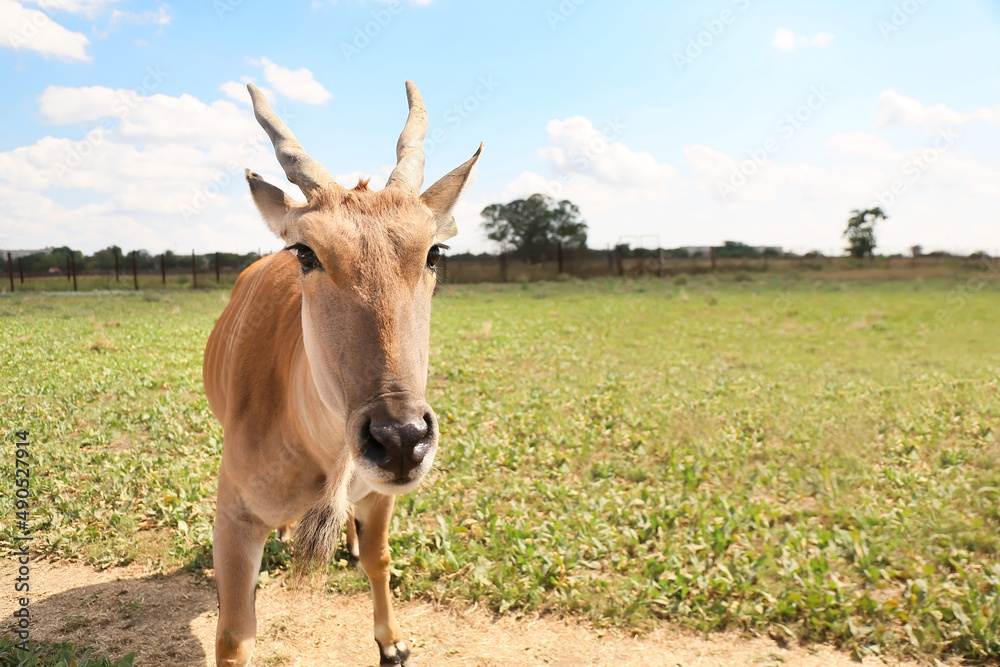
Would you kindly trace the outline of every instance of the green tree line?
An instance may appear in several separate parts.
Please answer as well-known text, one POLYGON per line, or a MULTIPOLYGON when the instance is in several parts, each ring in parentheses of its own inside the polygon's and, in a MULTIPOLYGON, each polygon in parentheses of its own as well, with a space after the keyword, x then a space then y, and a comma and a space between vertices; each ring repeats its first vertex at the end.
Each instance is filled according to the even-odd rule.
MULTIPOLYGON (((48 252, 38 252, 20 257, 19 262, 24 271, 33 274, 41 274, 48 273, 50 269, 57 269, 61 272, 66 272, 69 254, 73 254, 77 273, 110 273, 114 271, 116 256, 121 273, 129 273, 133 270, 131 252, 125 252, 116 244, 88 255, 79 250, 74 250, 66 246, 55 248, 48 252)), ((227 270, 244 268, 260 258, 255 252, 243 254, 219 252, 219 267, 227 270)), ((161 267, 161 254, 154 255, 144 249, 135 251, 136 268, 142 272, 159 271, 161 267)), ((179 255, 167 249, 163 254, 163 265, 168 270, 189 270, 191 266, 191 256, 186 254, 179 255)), ((215 253, 195 255, 195 261, 199 270, 215 270, 215 253)))

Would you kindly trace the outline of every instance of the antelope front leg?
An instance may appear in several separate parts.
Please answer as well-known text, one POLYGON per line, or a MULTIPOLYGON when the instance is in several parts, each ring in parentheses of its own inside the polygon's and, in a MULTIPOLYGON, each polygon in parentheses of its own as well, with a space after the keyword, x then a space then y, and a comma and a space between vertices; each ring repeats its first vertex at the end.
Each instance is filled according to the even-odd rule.
POLYGON ((213 556, 220 609, 216 637, 216 664, 221 667, 245 667, 249 662, 254 649, 256 632, 255 601, 255 590, 265 542, 270 530, 246 508, 224 476, 220 476, 217 510, 213 541, 213 556))
POLYGON ((394 615, 389 585, 391 556, 388 544, 389 523, 394 506, 394 496, 386 496, 373 492, 358 502, 354 513, 358 538, 361 566, 369 579, 372 590, 374 611, 374 631, 381 655, 380 666, 401 665, 405 667, 416 667, 394 615))
POLYGON ((352 507, 349 511, 346 523, 346 541, 348 552, 353 563, 358 563, 360 559, 360 554, 358 542, 358 534, 354 511, 352 507))

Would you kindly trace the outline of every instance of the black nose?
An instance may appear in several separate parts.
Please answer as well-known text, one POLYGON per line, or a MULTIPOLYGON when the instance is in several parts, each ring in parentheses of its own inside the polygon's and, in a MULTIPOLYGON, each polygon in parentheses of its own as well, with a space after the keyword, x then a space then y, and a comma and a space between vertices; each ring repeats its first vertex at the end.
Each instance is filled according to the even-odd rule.
POLYGON ((361 435, 362 449, 362 456, 382 469, 395 474, 398 479, 406 479, 414 468, 418 467, 432 447, 433 423, 431 415, 427 413, 419 419, 411 419, 407 421, 395 421, 386 416, 375 416, 366 424, 361 435))

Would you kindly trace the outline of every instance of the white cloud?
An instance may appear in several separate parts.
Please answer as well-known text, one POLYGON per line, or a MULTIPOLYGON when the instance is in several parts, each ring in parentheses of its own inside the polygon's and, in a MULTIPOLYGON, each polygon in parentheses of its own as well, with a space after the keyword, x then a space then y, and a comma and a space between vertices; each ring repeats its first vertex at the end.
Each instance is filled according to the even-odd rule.
POLYGON ((106 38, 123 23, 127 23, 135 25, 152 24, 162 27, 170 24, 174 17, 168 4, 162 3, 154 10, 146 10, 142 12, 114 9, 111 13, 107 28, 101 31, 95 31, 100 38, 106 38))
POLYGON ((65 61, 89 61, 93 58, 86 53, 86 48, 90 43, 87 37, 81 33, 71 31, 56 22, 44 12, 28 8, 13 0, 0 0, 0 46, 16 50, 27 50, 34 51, 46 57, 53 57, 65 61))
POLYGON ((258 134, 260 130, 253 118, 232 102, 221 100, 207 104, 188 94, 174 97, 161 94, 143 95, 134 89, 115 89, 99 86, 73 88, 52 85, 46 88, 39 99, 39 111, 44 119, 53 124, 62 125, 110 119, 114 120, 114 131, 109 133, 113 140, 138 143, 177 141, 196 146, 211 146, 221 143, 238 143, 258 134))
POLYGON ((930 126, 959 125, 972 121, 980 120, 992 123, 1000 123, 1000 108, 994 109, 981 108, 969 113, 965 113, 954 110, 942 103, 931 105, 927 105, 917 100, 905 97, 893 89, 886 89, 880 94, 876 107, 875 128, 882 128, 900 126, 930 126))
POLYGON ((824 48, 828 46, 832 41, 834 39, 834 35, 827 33, 818 33, 813 37, 810 45, 819 47, 824 48))
POLYGON ((123 0, 59 0, 56 3, 51 0, 29 0, 31 4, 39 5, 47 11, 54 9, 74 14, 82 15, 88 18, 92 19, 99 15, 106 7, 123 0))
POLYGON ((123 21, 134 24, 143 24, 150 23, 161 26, 165 25, 169 25, 173 17, 170 8, 167 4, 161 4, 155 11, 151 10, 147 10, 139 13, 114 9, 109 20, 112 25, 123 21))
POLYGON ((219 89, 229 98, 248 106, 252 106, 251 100, 246 85, 253 82, 273 106, 275 103, 275 96, 272 90, 269 88, 261 86, 257 83, 254 77, 242 77, 242 82, 228 81, 220 85, 219 89))
POLYGON ((0 224, 13 231, 9 243, 26 247, 41 246, 56 238, 90 250, 116 243, 125 247, 142 247, 159 252, 181 238, 185 247, 194 245, 202 251, 228 249, 249 250, 274 245, 263 223, 251 228, 246 221, 258 218, 249 200, 242 172, 248 166, 280 184, 284 179, 274 162, 270 143, 247 110, 225 100, 206 103, 188 94, 177 97, 155 94, 125 102, 134 91, 116 90, 97 86, 78 89, 50 86, 39 99, 42 116, 57 124, 91 123, 89 131, 78 139, 47 136, 31 144, 0 153, 0 224))
POLYGON ((327 91, 320 83, 314 80, 312 72, 306 68, 292 70, 278 65, 265 57, 259 60, 249 59, 250 64, 263 67, 265 79, 272 85, 277 92, 291 99, 308 104, 322 104, 332 98, 332 94, 327 91))
POLYGON ((609 184, 642 187, 664 183, 677 174, 676 170, 668 165, 659 163, 650 153, 634 151, 615 138, 628 130, 619 119, 609 119, 600 130, 585 117, 576 116, 567 119, 550 121, 547 125, 548 146, 539 150, 539 156, 556 172, 581 174, 609 184))
POLYGON ((249 95, 245 84, 242 84, 235 81, 228 81, 219 86, 219 90, 223 92, 229 98, 239 102, 243 102, 249 105, 249 95))
POLYGON ((840 154, 875 161, 898 160, 900 155, 887 140, 875 134, 863 131, 850 131, 836 134, 826 141, 824 146, 840 154))
MULTIPOLYGON (((580 206, 590 227, 590 234, 600 245, 617 239, 620 234, 641 233, 644 226, 649 224, 649 210, 664 210, 667 203, 682 195, 687 185, 678 178, 677 168, 656 159, 651 153, 635 150, 617 139, 628 131, 627 125, 618 119, 611 119, 596 125, 583 116, 551 120, 547 125, 547 145, 537 151, 550 176, 526 170, 506 183, 498 195, 477 201, 471 199, 459 208, 460 213, 478 220, 478 212, 488 203, 526 197, 536 193, 546 194, 558 200, 568 199, 580 206), (639 216, 634 211, 646 211, 639 216)), ((477 241, 472 230, 467 230, 458 242, 462 248, 477 241)))
POLYGON ((779 28, 776 32, 771 43, 772 46, 783 52, 790 52, 800 47, 818 47, 825 48, 833 41, 834 35, 821 32, 810 38, 806 36, 798 36, 792 31, 786 28, 779 28))
POLYGON ((373 171, 357 170, 343 174, 335 175, 335 181, 342 186, 346 188, 353 188, 362 178, 370 178, 369 189, 374 190, 378 190, 384 188, 387 180, 395 165, 383 165, 373 171))
MULTIPOLYGON (((815 150, 802 152, 803 157, 788 158, 784 152, 753 161, 711 145, 693 144, 682 147, 685 162, 679 170, 637 147, 615 140, 608 142, 589 119, 578 117, 549 121, 546 145, 538 150, 544 170, 519 172, 497 189, 465 201, 459 207, 461 235, 451 244, 458 250, 479 251, 494 248, 482 235, 478 213, 484 205, 543 192, 579 204, 582 218, 588 223, 590 246, 599 248, 618 243, 624 236, 657 235, 664 247, 716 244, 728 239, 804 251, 815 249, 839 255, 844 247, 841 236, 850 209, 881 205, 891 214, 878 235, 881 250, 899 253, 913 244, 966 252, 1000 247, 1000 230, 995 223, 995 211, 1000 202, 1000 166, 993 160, 970 155, 970 139, 949 134, 884 136, 878 132, 850 130, 833 133, 815 150), (580 160, 592 143, 606 146, 594 159, 580 160), (727 193, 720 185, 733 186, 734 173, 745 176, 727 193)), ((922 117, 926 106, 913 102, 918 112, 907 117, 922 117)), ((959 117, 989 117, 983 110, 959 117)))

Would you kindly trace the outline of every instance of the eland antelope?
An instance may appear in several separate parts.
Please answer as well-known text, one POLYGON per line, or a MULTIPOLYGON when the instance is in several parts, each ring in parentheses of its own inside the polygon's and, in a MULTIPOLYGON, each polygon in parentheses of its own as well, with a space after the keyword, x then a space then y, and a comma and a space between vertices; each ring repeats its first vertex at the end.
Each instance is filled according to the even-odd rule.
POLYGON ((437 416, 425 400, 431 304, 441 243, 457 233, 452 212, 483 148, 421 194, 427 114, 415 84, 406 81, 409 113, 396 147, 397 162, 384 189, 374 192, 362 181, 352 189, 344 189, 317 160, 311 158, 257 88, 248 85, 256 118, 268 135, 287 178, 305 193, 306 202, 297 202, 250 170, 245 171, 251 195, 266 225, 287 244, 285 250, 260 260, 243 272, 208 341, 202 375, 209 404, 224 428, 213 551, 220 609, 216 637, 217 665, 247 665, 256 642, 255 589, 265 541, 274 529, 284 536, 295 522, 295 558, 324 565, 332 555, 345 520, 348 516, 348 546, 371 582, 374 605, 374 632, 383 665, 413 665, 390 602, 388 529, 395 496, 414 489, 432 465, 439 438, 437 416))

